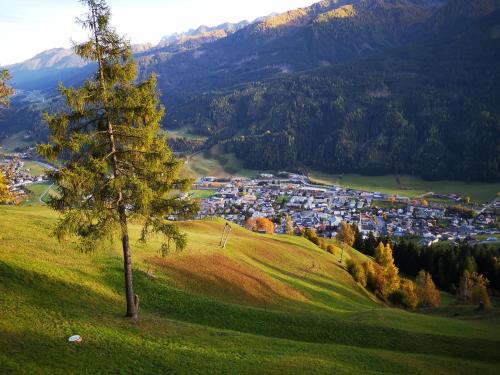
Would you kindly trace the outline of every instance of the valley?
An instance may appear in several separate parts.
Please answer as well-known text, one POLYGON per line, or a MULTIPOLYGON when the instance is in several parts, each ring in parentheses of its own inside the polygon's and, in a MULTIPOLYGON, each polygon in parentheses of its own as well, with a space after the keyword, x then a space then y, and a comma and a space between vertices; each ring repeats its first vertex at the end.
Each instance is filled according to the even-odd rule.
MULTIPOLYGON (((205 139, 209 148, 216 145, 222 154, 235 154, 244 169, 269 170, 293 170, 305 168, 330 174, 411 175, 430 180, 457 180, 469 182, 498 182, 498 164, 499 115, 498 68, 499 50, 495 32, 499 23, 499 2, 487 0, 473 2, 430 0, 360 0, 342 1, 326 0, 305 8, 249 22, 194 29, 186 34, 170 36, 157 46, 143 46, 135 50, 140 79, 155 72, 167 114, 162 127, 171 130, 191 129, 188 138, 205 139)), ((14 85, 25 92, 44 93, 44 102, 36 104, 13 100, 12 117, 8 113, 3 125, 8 137, 24 129, 37 141, 47 137, 36 106, 55 110, 59 104, 54 98, 54 90, 59 80, 68 85, 80 84, 93 68, 92 64, 83 66, 70 51, 55 49, 38 55, 28 61, 8 67, 12 72, 14 85)))
POLYGON ((30 4, 8 2, 0 6, 0 42, 10 64, 21 56, 26 60, 0 67, 0 374, 499 374, 500 363, 500 0, 304 0, 243 2, 218 0, 165 1, 47 0, 30 4))

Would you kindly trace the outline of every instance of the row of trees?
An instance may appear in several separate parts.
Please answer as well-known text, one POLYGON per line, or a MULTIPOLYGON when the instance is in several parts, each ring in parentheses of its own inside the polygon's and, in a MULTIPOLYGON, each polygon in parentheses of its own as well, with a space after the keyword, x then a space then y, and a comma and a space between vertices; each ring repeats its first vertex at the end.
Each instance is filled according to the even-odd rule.
POLYGON ((463 303, 472 304, 480 304, 487 307, 491 305, 487 287, 491 284, 487 277, 478 272, 478 261, 481 265, 481 270, 487 272, 496 283, 499 274, 498 249, 491 249, 485 246, 478 246, 472 247, 465 244, 455 248, 446 246, 417 248, 412 241, 404 241, 394 244, 394 251, 387 237, 376 239, 372 233, 364 240, 355 225, 350 226, 346 223, 342 223, 337 234, 337 239, 349 244, 364 253, 374 257, 376 264, 369 261, 361 263, 351 259, 347 264, 348 270, 359 283, 373 292, 383 299, 388 300, 397 305, 412 309, 418 306, 424 307, 429 306, 435 307, 440 305, 440 296, 433 279, 437 279, 440 286, 456 293, 463 303), (399 270, 410 276, 416 276, 416 282, 399 278, 399 270), (439 258, 441 249, 448 258, 439 258))
MULTIPOLYGON (((454 246, 446 244, 439 244, 428 247, 420 247, 408 239, 393 243, 393 251, 392 252, 395 264, 405 275, 418 277, 424 269, 439 287, 458 296, 463 303, 472 304, 477 304, 481 303, 487 307, 490 303, 488 292, 488 287, 500 290, 500 249, 483 245, 471 245, 464 243, 454 246)), ((372 233, 364 240, 354 229, 356 238, 353 246, 365 254, 377 258, 381 245, 390 246, 391 242, 388 238, 375 238, 372 233)))
POLYGON ((415 282, 404 278, 400 278, 398 269, 394 262, 392 250, 389 244, 384 245, 381 241, 375 251, 375 263, 369 260, 360 263, 352 259, 348 261, 347 267, 348 271, 356 281, 374 293, 380 298, 384 300, 389 301, 395 305, 410 309, 414 309, 418 306, 423 307, 436 307, 440 305, 440 295, 434 283, 430 274, 424 271, 420 271, 415 282))
POLYGON ((464 271, 484 275, 489 281, 489 287, 500 291, 500 248, 489 246, 485 244, 470 244, 466 242, 462 242, 457 245, 442 243, 434 244, 430 246, 418 246, 414 241, 405 239, 394 241, 386 237, 375 237, 372 232, 364 239, 355 226, 351 226, 356 236, 352 246, 359 251, 369 256, 374 256, 379 242, 387 243, 391 242, 394 250, 394 256, 396 264, 405 275, 416 276, 421 269, 429 271, 438 286, 453 293, 456 292, 464 271))
POLYGON ((309 228, 304 229, 300 234, 317 246, 321 248, 323 250, 333 255, 337 253, 336 248, 333 244, 329 243, 324 239, 319 237, 315 231, 309 228))
POLYGON ((424 269, 431 273, 439 286, 452 292, 455 292, 462 276, 466 270, 470 274, 477 273, 483 275, 490 281, 490 287, 500 291, 500 249, 483 244, 479 245, 470 245, 466 243, 462 243, 458 245, 436 244, 429 247, 421 247, 417 246, 411 241, 403 241, 394 244, 394 250, 396 262, 403 272, 409 275, 416 275, 419 269, 424 269))

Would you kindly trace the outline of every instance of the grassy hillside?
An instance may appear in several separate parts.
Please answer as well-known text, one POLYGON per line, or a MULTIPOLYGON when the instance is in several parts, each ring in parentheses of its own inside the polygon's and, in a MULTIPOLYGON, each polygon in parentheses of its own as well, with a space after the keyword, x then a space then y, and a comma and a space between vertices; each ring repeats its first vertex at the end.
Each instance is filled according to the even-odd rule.
POLYGON ((252 177, 256 175, 256 171, 249 170, 244 168, 241 161, 232 154, 222 153, 217 146, 207 151, 191 156, 187 157, 182 171, 184 175, 195 178, 202 176, 226 177, 235 176, 233 175, 248 177, 252 177))
MULTIPOLYGON (((147 247, 133 242, 136 293, 141 297, 141 318, 139 322, 130 322, 122 318, 124 311, 122 265, 118 244, 104 244, 103 248, 90 254, 79 253, 70 243, 59 244, 51 235, 51 229, 58 217, 44 206, 31 207, 0 207, 0 373, 7 373, 240 373, 447 373, 452 374, 497 373, 500 363, 500 325, 497 311, 479 316, 471 311, 466 320, 451 318, 457 311, 447 310, 439 316, 404 312, 383 306, 357 285, 338 264, 337 258, 323 252, 302 238, 266 235, 260 236, 239 228, 234 228, 225 251, 217 247, 224 222, 219 221, 189 222, 180 224, 189 237, 189 247, 182 253, 174 253, 163 259, 157 256, 155 242, 147 247), (75 333, 83 335, 83 344, 69 345, 66 338, 75 333)), ((135 239, 139 228, 132 228, 135 239)), ((349 256, 360 256, 347 249, 349 256)))

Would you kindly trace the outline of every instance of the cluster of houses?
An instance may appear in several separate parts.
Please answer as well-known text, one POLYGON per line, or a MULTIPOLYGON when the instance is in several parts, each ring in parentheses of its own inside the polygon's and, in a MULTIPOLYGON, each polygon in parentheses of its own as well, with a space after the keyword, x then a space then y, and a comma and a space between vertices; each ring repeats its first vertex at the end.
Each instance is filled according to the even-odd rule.
MULTIPOLYGON (((476 217, 468 219, 447 212, 447 205, 442 203, 443 197, 436 201, 419 200, 375 192, 369 192, 335 186, 313 185, 306 176, 282 172, 276 176, 268 174, 264 174, 255 179, 241 178, 219 179, 212 177, 199 178, 196 182, 195 190, 211 190, 214 194, 201 200, 201 208, 198 217, 219 216, 242 226, 249 218, 266 217, 276 223, 276 233, 284 233, 288 216, 296 229, 312 228, 322 237, 334 237, 341 221, 356 225, 360 233, 365 237, 371 232, 376 236, 411 237, 417 239, 420 245, 429 245, 438 241, 455 241, 474 237, 479 234, 490 234, 492 239, 498 233, 498 214, 500 210, 492 208, 476 217)), ((461 198, 454 196, 448 196, 449 204, 457 203, 461 198)))
POLYGON ((45 175, 34 176, 26 166, 23 158, 24 154, 16 153, 0 158, 0 168, 7 174, 8 180, 10 183, 8 187, 13 197, 13 203, 17 204, 28 198, 32 194, 26 189, 29 185, 46 182, 47 178, 45 175))
MULTIPOLYGON (((202 177, 195 182, 194 190, 204 191, 200 204, 199 219, 214 216, 222 217, 243 226, 249 218, 267 217, 276 223, 275 232, 284 233, 286 229, 286 222, 291 220, 296 231, 306 228, 314 229, 321 237, 335 237, 340 223, 346 222, 357 226, 360 233, 365 237, 371 233, 375 236, 412 237, 422 246, 427 246, 440 241, 474 240, 479 234, 487 242, 500 241, 499 223, 500 203, 499 198, 477 210, 473 217, 462 216, 458 213, 447 209, 448 205, 460 203, 461 198, 456 196, 438 196, 436 200, 413 199, 406 197, 346 188, 338 186, 315 185, 304 175, 282 172, 277 175, 262 174, 257 178, 252 179, 241 177, 226 178, 202 177)), ((17 203, 27 198, 30 194, 26 186, 46 181, 46 176, 33 176, 25 164, 22 154, 11 154, 0 159, 0 167, 9 172, 10 188, 17 203)))

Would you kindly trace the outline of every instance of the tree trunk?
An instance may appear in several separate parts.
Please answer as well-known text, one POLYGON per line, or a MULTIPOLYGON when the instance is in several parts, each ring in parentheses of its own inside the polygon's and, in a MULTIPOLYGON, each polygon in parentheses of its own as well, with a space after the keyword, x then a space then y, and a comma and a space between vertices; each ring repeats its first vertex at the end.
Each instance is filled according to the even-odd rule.
POLYGON ((126 300, 127 310, 126 317, 134 319, 138 319, 138 307, 136 301, 136 297, 133 290, 132 265, 129 240, 128 228, 127 219, 124 206, 120 206, 118 210, 119 210, 120 221, 122 236, 123 257, 124 261, 125 288, 126 294, 126 300))
MULTIPOLYGON (((119 189, 117 202, 117 206, 121 230, 123 254, 125 280, 126 300, 127 310, 126 317, 134 319, 138 319, 138 298, 134 293, 133 289, 132 266, 126 211, 123 195, 121 189, 119 189)), ((98 5, 94 2, 89 1, 88 4, 90 7, 92 17, 91 28, 93 34, 96 51, 98 65, 99 81, 101 86, 104 103, 104 107, 108 128, 109 143, 112 159, 113 177, 116 178, 120 175, 118 159, 116 155, 116 147, 112 123, 107 109, 108 101, 108 95, 106 89, 106 83, 103 66, 103 55, 101 47, 101 39, 103 36, 99 30, 98 9, 98 5)))

